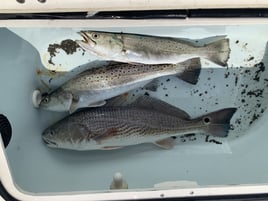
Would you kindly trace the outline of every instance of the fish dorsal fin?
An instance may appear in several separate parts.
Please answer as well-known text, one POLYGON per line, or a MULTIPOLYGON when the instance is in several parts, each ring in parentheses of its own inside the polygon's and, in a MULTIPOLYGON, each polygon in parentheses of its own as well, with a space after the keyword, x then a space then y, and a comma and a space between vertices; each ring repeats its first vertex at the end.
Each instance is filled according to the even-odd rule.
POLYGON ((167 103, 162 101, 158 99, 153 98, 148 96, 142 96, 138 98, 134 102, 129 105, 141 108, 144 108, 157 111, 183 119, 190 119, 190 116, 184 111, 167 103))

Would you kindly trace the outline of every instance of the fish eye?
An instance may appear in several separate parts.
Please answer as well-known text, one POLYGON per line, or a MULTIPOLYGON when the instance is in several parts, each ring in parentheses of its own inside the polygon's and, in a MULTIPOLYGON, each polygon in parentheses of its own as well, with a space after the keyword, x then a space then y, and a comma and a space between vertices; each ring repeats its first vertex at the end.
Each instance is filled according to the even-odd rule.
POLYGON ((43 98, 43 102, 46 103, 48 103, 50 99, 49 99, 48 95, 47 97, 43 98))
POLYGON ((52 137, 55 133, 53 130, 50 130, 49 133, 52 137))
POLYGON ((93 33, 92 36, 94 39, 98 39, 99 37, 100 36, 96 33, 93 33))
POLYGON ((211 118, 209 117, 204 117, 203 119, 203 123, 207 125, 209 125, 211 122, 211 118))

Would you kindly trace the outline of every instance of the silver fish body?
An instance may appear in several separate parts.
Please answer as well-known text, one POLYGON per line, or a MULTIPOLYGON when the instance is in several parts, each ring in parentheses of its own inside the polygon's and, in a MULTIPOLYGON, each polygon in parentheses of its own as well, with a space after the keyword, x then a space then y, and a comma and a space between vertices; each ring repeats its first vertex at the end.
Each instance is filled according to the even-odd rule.
POLYGON ((141 106, 133 105, 122 107, 104 107, 91 109, 80 111, 69 116, 48 128, 43 133, 43 139, 49 147, 78 150, 107 150, 116 149, 132 145, 147 143, 153 143, 164 148, 171 148, 175 136, 193 133, 205 133, 221 137, 225 137, 230 127, 230 120, 236 110, 235 108, 229 108, 214 112, 194 119, 190 119, 187 113, 163 102, 156 99, 140 97, 141 106))
POLYGON ((211 42, 200 45, 194 42, 187 40, 178 38, 143 35, 123 33, 102 32, 94 31, 82 31, 78 33, 85 39, 76 41, 82 48, 103 59, 125 62, 151 64, 170 63, 178 63, 194 57, 202 57, 222 66, 227 66, 227 62, 229 58, 230 51, 229 44, 229 39, 225 38, 225 36, 219 36, 211 42))
POLYGON ((179 78, 192 84, 196 84, 199 76, 201 65, 199 57, 176 64, 168 64, 148 65, 142 64, 138 65, 122 63, 117 63, 109 65, 105 67, 92 69, 83 72, 67 82, 53 92, 42 97, 42 100, 39 106, 42 109, 54 111, 68 111, 73 112, 80 108, 89 107, 94 107, 104 105, 106 100, 127 92, 136 88, 141 87, 149 83, 156 78, 169 75, 177 75, 179 78))

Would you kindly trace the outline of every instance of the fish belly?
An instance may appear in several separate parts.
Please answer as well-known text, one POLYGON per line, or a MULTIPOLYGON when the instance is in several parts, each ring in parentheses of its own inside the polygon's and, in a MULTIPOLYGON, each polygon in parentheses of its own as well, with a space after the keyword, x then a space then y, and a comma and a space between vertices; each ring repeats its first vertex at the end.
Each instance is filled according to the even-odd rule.
POLYGON ((75 92, 79 97, 79 99, 80 105, 87 106, 89 106, 94 103, 112 98, 116 96, 120 95, 132 90, 143 86, 150 82, 152 80, 147 80, 149 81, 144 81, 136 83, 125 85, 114 87, 109 89, 105 89, 101 90, 102 89, 97 90, 93 90, 80 92, 75 92))

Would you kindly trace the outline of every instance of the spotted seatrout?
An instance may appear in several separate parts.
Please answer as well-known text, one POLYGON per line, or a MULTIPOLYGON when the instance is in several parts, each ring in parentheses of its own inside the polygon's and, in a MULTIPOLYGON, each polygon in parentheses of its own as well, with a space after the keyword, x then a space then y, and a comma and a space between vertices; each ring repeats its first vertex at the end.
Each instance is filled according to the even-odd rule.
POLYGON ((190 40, 168 37, 160 37, 156 36, 121 33, 90 31, 82 31, 78 33, 85 39, 76 41, 82 48, 103 59, 123 62, 151 64, 170 63, 178 63, 194 57, 202 57, 222 66, 227 66, 227 62, 229 58, 230 51, 229 44, 229 39, 225 38, 225 36, 216 36, 213 40, 208 38, 199 40, 201 45, 199 45, 195 42, 191 42, 190 40), (205 41, 211 41, 209 42, 203 42, 205 41))
MULTIPOLYGON (((105 100, 109 99, 139 87, 146 86, 156 78, 169 75, 175 75, 181 79, 192 84, 197 84, 201 66, 199 57, 176 64, 166 64, 150 65, 142 64, 138 65, 123 63, 114 63, 104 67, 92 69, 83 72, 67 82, 50 94, 43 95, 39 108, 54 111, 68 111, 72 113, 80 108, 101 106, 105 104, 105 100)), ((155 90, 155 87, 147 87, 150 89, 155 90)))
POLYGON ((175 137, 181 135, 192 133, 204 133, 215 136, 222 137, 226 137, 230 126, 230 120, 235 112, 236 108, 229 108, 210 113, 197 118, 191 119, 187 113, 179 109, 159 100, 150 97, 142 96, 129 106, 111 106, 82 110, 67 117, 48 128, 44 131, 42 136, 45 143, 50 147, 77 150, 107 150, 116 149, 132 145, 147 143, 153 143, 163 148, 171 148, 175 137))

